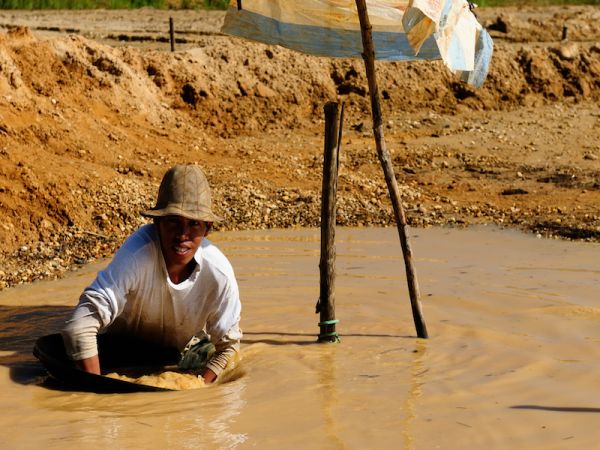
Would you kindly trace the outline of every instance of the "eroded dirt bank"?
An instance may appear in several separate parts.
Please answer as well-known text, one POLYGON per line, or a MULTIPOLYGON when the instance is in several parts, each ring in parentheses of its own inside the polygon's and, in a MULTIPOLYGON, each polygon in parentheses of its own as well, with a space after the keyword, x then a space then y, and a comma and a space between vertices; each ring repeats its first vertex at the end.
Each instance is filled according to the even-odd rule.
MULTIPOLYGON (((222 229, 317 226, 319 222, 323 122, 322 106, 329 100, 345 101, 346 115, 341 164, 338 221, 342 225, 389 225, 393 219, 370 131, 369 105, 362 61, 321 59, 220 35, 217 31, 223 13, 189 13, 178 18, 180 42, 177 53, 167 52, 159 32, 169 12, 146 10, 130 13, 78 13, 2 12, 0 42, 0 243, 0 288, 35 279, 52 277, 93 259, 111 254, 129 232, 142 223, 139 211, 152 204, 161 174, 175 162, 196 162, 204 167, 213 185, 216 209, 227 218, 222 229)), ((389 146, 411 225, 498 223, 569 238, 600 240, 600 25, 598 7, 565 8, 481 10, 480 19, 489 26, 497 44, 490 75, 483 88, 476 90, 461 83, 438 62, 377 65, 389 146), (561 41, 563 25, 568 27, 568 40, 561 41)))

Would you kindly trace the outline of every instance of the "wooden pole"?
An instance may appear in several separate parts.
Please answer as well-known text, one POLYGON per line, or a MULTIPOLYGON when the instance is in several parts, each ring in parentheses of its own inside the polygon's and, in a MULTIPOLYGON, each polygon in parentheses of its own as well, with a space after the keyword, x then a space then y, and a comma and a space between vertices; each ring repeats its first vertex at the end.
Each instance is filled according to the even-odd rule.
POLYGON ((170 46, 171 52, 174 52, 175 50, 174 29, 174 22, 172 17, 169 17, 169 30, 170 42, 170 46))
POLYGON ((336 255, 335 248, 336 201, 338 170, 338 144, 339 140, 338 125, 340 119, 339 104, 334 102, 329 102, 324 106, 325 118, 325 133, 321 215, 321 253, 319 266, 320 270, 320 295, 316 311, 320 313, 320 332, 318 342, 338 342, 339 338, 336 330, 335 307, 335 259, 336 255))
POLYGON ((406 219, 390 156, 385 143, 383 130, 381 109, 375 70, 375 54, 372 36, 372 27, 369 19, 365 0, 356 0, 357 8, 360 22, 363 45, 363 57, 365 64, 371 100, 373 123, 373 129, 378 156, 382 167, 392 203, 404 257, 408 287, 414 321, 418 338, 428 338, 428 332, 422 314, 419 298, 419 288, 415 269, 412 260, 412 252, 406 231, 406 219))

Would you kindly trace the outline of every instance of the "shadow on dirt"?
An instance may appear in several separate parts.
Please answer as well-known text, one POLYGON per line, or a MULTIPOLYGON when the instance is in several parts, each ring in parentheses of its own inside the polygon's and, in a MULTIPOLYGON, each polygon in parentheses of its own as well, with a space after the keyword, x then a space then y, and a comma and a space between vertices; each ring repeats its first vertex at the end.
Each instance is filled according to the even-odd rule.
POLYGON ((559 223, 546 222, 542 222, 532 227, 534 232, 545 234, 551 234, 560 237, 573 240, 592 240, 596 241, 600 240, 600 231, 592 229, 558 224, 559 223))

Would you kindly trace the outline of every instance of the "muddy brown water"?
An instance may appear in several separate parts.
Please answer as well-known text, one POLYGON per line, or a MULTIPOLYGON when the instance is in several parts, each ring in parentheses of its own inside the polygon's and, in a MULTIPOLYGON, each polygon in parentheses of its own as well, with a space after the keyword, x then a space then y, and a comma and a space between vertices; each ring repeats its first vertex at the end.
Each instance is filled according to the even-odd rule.
POLYGON ((243 297, 243 357, 240 377, 230 382, 196 390, 124 394, 96 394, 62 390, 46 381, 44 369, 30 354, 35 337, 57 331, 81 291, 105 262, 87 266, 64 279, 6 290, 0 293, 0 446, 4 449, 43 448, 283 448, 530 449, 594 448, 599 440, 600 400, 597 377, 600 372, 600 245, 558 241, 487 227, 466 229, 440 229, 410 230, 430 340, 415 339, 397 233, 394 228, 337 229, 337 311, 341 344, 315 344, 318 318, 313 309, 318 293, 319 231, 314 229, 216 233, 212 238, 233 261, 243 297))

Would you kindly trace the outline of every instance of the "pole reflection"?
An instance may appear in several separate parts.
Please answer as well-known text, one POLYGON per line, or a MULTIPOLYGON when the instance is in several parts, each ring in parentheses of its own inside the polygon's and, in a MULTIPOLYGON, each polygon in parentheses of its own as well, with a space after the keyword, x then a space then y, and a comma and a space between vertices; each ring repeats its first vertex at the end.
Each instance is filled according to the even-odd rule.
POLYGON ((423 378, 423 374, 426 370, 424 365, 427 349, 427 339, 416 339, 413 354, 414 356, 411 364, 409 389, 403 405, 403 410, 404 414, 402 426, 402 434, 404 445, 404 449, 410 450, 414 450, 415 446, 415 440, 412 431, 414 421, 416 417, 415 406, 418 399, 422 393, 422 387, 424 383, 423 378))

